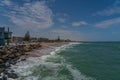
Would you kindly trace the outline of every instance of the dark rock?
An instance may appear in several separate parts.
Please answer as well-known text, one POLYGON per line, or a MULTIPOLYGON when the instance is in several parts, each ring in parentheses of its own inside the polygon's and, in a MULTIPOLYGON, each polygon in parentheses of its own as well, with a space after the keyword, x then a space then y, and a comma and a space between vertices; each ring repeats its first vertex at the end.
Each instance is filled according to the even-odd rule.
POLYGON ((0 47, 0 73, 4 73, 2 74, 2 78, 0 75, 0 80, 7 80, 6 77, 7 79, 6 75, 7 76, 10 78, 18 78, 18 77, 11 68, 10 70, 9 68, 11 65, 15 65, 17 62, 26 60, 26 57, 28 54, 24 53, 27 52, 32 51, 32 50, 37 49, 42 46, 38 43, 32 43, 30 44, 25 44, 14 46, 4 46, 0 47), (21 56, 25 56, 25 57, 21 58, 21 56))
POLYGON ((0 60, 0 64, 4 62, 1 58, 0 60))
POLYGON ((11 78, 15 79, 18 78, 17 74, 13 73, 8 73, 8 77, 11 78))
POLYGON ((5 68, 5 63, 1 63, 3 64, 0 64, 0 68, 5 68))
POLYGON ((8 62, 6 62, 5 65, 6 67, 10 67, 10 63, 8 62))
POLYGON ((0 74, 4 72, 6 70, 4 68, 0 68, 0 74))
POLYGON ((0 80, 7 80, 8 77, 6 77, 8 76, 2 73, 0 75, 0 80))

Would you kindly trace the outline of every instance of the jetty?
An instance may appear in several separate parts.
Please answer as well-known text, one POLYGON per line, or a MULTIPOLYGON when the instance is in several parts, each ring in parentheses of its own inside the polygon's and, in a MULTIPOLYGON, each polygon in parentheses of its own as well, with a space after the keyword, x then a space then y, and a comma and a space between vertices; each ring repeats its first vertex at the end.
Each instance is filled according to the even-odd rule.
POLYGON ((11 68, 10 70, 11 65, 15 65, 18 61, 21 61, 26 59, 26 57, 22 57, 22 58, 20 57, 24 55, 25 56, 29 55, 25 53, 28 52, 29 52, 36 49, 40 48, 41 46, 39 42, 34 42, 32 43, 23 44, 8 46, 0 46, 0 72, 1 76, 0 74, 0 80, 5 80, 3 78, 7 77, 6 76, 10 78, 17 78, 18 77, 16 73, 15 75, 15 73, 11 68))

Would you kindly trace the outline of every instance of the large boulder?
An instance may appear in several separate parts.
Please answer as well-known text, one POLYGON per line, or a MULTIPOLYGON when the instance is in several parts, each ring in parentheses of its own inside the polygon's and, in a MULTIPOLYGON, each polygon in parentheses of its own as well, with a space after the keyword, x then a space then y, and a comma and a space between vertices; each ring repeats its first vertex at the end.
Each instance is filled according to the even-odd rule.
POLYGON ((24 47, 24 51, 27 52, 31 51, 30 46, 31 45, 25 45, 24 47))
POLYGON ((0 68, 0 74, 4 72, 6 70, 4 68, 0 68))
POLYGON ((4 62, 1 58, 0 60, 0 64, 4 62))
POLYGON ((18 75, 14 73, 9 73, 7 74, 9 78, 13 78, 14 79, 18 78, 18 75))

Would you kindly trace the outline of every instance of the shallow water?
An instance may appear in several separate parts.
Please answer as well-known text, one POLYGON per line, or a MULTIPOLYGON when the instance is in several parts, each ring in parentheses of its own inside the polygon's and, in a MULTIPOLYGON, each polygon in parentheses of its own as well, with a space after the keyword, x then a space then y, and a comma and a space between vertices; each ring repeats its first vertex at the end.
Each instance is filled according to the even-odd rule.
POLYGON ((64 56, 64 57, 68 63, 69 62, 74 67, 78 70, 84 75, 86 75, 92 77, 97 80, 120 80, 120 43, 118 42, 108 42, 104 43, 100 42, 96 43, 95 42, 93 43, 84 43, 72 46, 72 47, 65 50, 58 54, 63 56, 64 56))
POLYGON ((81 79, 88 80, 92 78, 88 77, 87 77, 81 74, 77 69, 73 68, 73 66, 72 65, 67 63, 65 58, 62 56, 58 54, 62 52, 60 51, 64 51, 68 48, 74 44, 70 44, 68 45, 64 45, 60 47, 56 47, 50 54, 51 55, 47 55, 37 58, 28 58, 27 61, 18 63, 14 66, 12 67, 20 77, 16 80, 83 80, 81 79))
MULTIPOLYGON (((51 52, 50 55, 46 55, 38 58, 28 58, 27 61, 23 62, 17 63, 17 65, 13 66, 14 69, 18 74, 20 76, 18 80, 120 80, 120 75, 119 77, 120 71, 120 43, 71 43, 71 44, 60 46, 62 47, 55 47, 45 52, 51 52)), ((44 50, 43 51, 44 53, 44 50)))

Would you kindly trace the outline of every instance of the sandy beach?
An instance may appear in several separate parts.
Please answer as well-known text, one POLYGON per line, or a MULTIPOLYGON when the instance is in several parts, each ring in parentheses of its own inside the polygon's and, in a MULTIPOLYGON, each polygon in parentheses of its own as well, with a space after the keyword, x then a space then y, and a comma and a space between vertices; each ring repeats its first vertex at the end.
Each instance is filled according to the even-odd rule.
POLYGON ((68 42, 56 42, 52 43, 48 42, 41 42, 43 43, 39 43, 41 44, 41 48, 40 48, 36 50, 34 50, 30 52, 26 52, 27 55, 24 55, 20 57, 22 58, 26 56, 27 58, 30 57, 40 57, 44 55, 49 55, 52 50, 54 50, 55 47, 59 47, 63 45, 70 43, 68 42))

